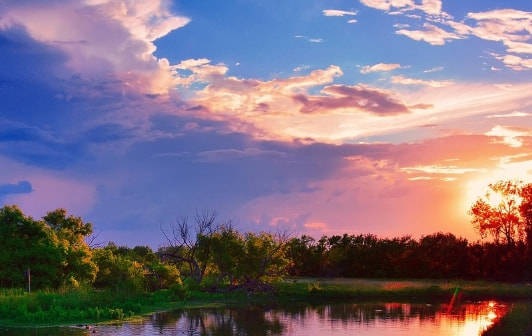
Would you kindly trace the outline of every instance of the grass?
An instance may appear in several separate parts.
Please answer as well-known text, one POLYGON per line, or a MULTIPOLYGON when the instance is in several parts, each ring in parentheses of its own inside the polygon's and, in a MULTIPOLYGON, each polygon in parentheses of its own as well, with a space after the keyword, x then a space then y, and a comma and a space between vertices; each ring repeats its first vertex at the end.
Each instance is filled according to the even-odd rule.
POLYGON ((532 302, 519 302, 514 305, 513 309, 499 320, 489 329, 483 333, 483 336, 529 335, 532 335, 532 302))
POLYGON ((86 289, 87 290, 55 291, 44 291, 34 292, 30 294, 17 292, 11 295, 0 295, 0 326, 47 326, 58 325, 91 324, 109 321, 120 321, 137 318, 145 314, 157 311, 182 308, 210 306, 217 303, 224 303, 228 300, 238 301, 243 296, 242 292, 229 295, 192 291, 186 301, 167 289, 151 293, 138 293, 134 292, 86 289))
POLYGON ((243 292, 219 293, 209 293, 198 291, 188 291, 185 295, 181 291, 169 290, 162 290, 152 293, 145 293, 88 289, 65 291, 41 291, 28 294, 21 290, 0 290, 0 326, 30 326, 90 324, 121 320, 133 319, 155 311, 256 302, 270 302, 274 300, 281 303, 298 300, 305 301, 323 301, 340 299, 365 300, 369 299, 414 301, 419 300, 448 300, 456 288, 460 288, 465 299, 513 299, 532 298, 532 286, 523 284, 512 284, 484 282, 396 280, 348 279, 330 279, 300 278, 287 280, 275 285, 277 295, 261 294, 250 296, 243 292))
POLYGON ((325 297, 362 298, 378 299, 383 298, 404 299, 425 298, 436 299, 449 299, 457 287, 465 299, 501 299, 505 300, 524 299, 532 299, 532 285, 521 283, 516 284, 495 282, 479 281, 437 280, 406 280, 356 279, 334 278, 330 279, 310 278, 300 278, 296 279, 288 279, 283 283, 279 285, 281 296, 316 296, 325 297))

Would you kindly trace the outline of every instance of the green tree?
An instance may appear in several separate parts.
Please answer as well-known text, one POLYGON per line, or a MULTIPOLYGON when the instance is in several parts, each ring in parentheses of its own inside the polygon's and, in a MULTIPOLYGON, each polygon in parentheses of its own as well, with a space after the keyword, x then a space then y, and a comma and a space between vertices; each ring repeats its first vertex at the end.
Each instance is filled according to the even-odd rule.
POLYGON ((224 226, 209 237, 205 236, 200 237, 200 245, 204 244, 208 244, 212 252, 211 254, 212 258, 211 260, 217 274, 219 283, 226 280, 232 285, 242 278, 241 270, 239 266, 245 256, 244 245, 244 240, 241 234, 230 226, 224 226))
POLYGON ((58 276, 61 272, 65 256, 64 251, 59 245, 54 233, 43 221, 37 221, 30 217, 24 215, 17 206, 4 206, 0 211, 0 287, 25 287, 26 281, 24 272, 29 268, 31 271, 33 288, 41 288, 56 287, 60 285, 61 280, 58 276))
POLYGON ((143 266, 138 262, 130 259, 125 256, 116 254, 117 249, 114 244, 110 244, 106 247, 97 249, 94 250, 93 260, 96 264, 98 269, 94 283, 95 286, 101 288, 110 288, 135 290, 139 291, 144 289, 145 281, 145 272, 143 266))
POLYGON ((47 213, 43 218, 45 222, 55 233, 59 244, 65 252, 65 262, 63 267, 61 276, 64 284, 77 286, 80 282, 93 282, 96 276, 97 268, 95 264, 92 260, 92 253, 85 240, 92 232, 92 223, 84 223, 81 217, 68 216, 66 209, 58 209, 47 213))
POLYGON ((238 266, 238 273, 243 275, 244 282, 267 282, 272 279, 282 276, 286 273, 286 268, 288 264, 288 260, 286 257, 286 252, 288 245, 286 235, 274 235, 264 232, 259 234, 249 233, 245 234, 244 241, 244 255, 238 266))

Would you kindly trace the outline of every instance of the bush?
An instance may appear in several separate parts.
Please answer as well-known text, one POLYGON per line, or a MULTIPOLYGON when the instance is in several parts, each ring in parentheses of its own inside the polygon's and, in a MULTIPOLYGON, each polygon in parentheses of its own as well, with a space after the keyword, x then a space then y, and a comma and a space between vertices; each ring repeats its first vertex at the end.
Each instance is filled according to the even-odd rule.
POLYGON ((181 300, 185 300, 189 298, 191 294, 191 292, 186 286, 181 283, 177 283, 171 286, 170 285, 169 291, 173 297, 181 300))

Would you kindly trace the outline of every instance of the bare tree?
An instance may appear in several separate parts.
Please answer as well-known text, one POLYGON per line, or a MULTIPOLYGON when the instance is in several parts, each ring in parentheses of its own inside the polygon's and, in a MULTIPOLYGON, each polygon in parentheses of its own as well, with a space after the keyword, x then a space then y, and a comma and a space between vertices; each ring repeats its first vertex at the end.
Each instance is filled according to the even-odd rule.
POLYGON ((211 251, 209 244, 211 236, 220 229, 216 222, 216 213, 212 210, 205 210, 203 211, 197 211, 193 218, 193 223, 190 222, 188 216, 177 219, 175 223, 170 226, 169 232, 166 232, 161 226, 161 230, 169 246, 162 249, 161 256, 176 264, 186 264, 189 268, 191 277, 195 279, 198 283, 203 279, 211 251))

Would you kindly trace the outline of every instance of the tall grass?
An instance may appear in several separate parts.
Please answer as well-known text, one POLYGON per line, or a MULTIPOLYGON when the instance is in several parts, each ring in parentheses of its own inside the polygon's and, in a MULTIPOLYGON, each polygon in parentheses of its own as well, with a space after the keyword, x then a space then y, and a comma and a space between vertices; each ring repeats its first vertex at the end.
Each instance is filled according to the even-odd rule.
POLYGON ((40 291, 29 294, 16 290, 2 290, 0 297, 0 324, 57 324, 74 322, 76 323, 93 322, 109 320, 121 320, 144 312, 148 309, 167 302, 178 300, 168 289, 152 293, 138 293, 122 291, 113 291, 107 290, 101 291, 89 289, 79 289, 67 291, 40 291))

